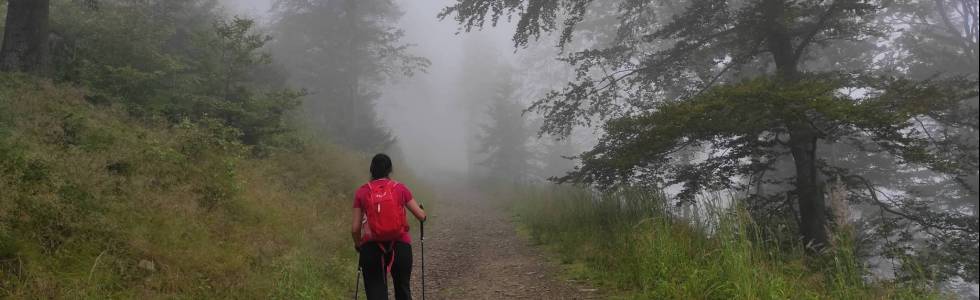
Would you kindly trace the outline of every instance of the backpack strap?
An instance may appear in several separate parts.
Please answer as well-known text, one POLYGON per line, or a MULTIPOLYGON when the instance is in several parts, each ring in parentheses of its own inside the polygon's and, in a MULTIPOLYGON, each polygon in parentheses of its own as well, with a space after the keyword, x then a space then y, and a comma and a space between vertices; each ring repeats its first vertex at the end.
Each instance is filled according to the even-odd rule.
POLYGON ((389 191, 393 192, 399 185, 403 185, 399 182, 394 180, 389 179, 390 182, 388 187, 389 191))
POLYGON ((382 264, 384 267, 386 274, 390 274, 393 263, 395 259, 395 241, 390 241, 388 245, 388 249, 386 250, 382 242, 376 243, 381 250, 382 254, 382 264), (390 258, 387 264, 384 263, 384 255, 388 254, 389 252, 390 249, 390 258))
MULTIPOLYGON (((390 185, 389 188, 393 188, 396 187, 401 184, 400 182, 390 179, 386 179, 390 182, 389 185, 390 185)), ((371 181, 368 181, 366 185, 368 186, 369 190, 373 190, 374 186, 371 183, 371 181)))
MULTIPOLYGON (((371 183, 370 180, 366 185, 368 186, 369 190, 367 199, 364 201, 367 203, 365 203, 368 207, 368 209, 371 209, 371 206, 377 204, 372 201, 372 200, 374 196, 374 187, 371 183)), ((378 205, 377 209, 380 213, 380 205, 378 205)))

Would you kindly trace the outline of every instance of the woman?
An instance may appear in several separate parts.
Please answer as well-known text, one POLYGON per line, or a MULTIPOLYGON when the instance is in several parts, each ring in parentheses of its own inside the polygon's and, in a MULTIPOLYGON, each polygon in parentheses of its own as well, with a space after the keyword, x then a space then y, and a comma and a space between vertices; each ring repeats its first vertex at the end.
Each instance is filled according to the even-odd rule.
POLYGON ((405 207, 421 222, 425 221, 426 215, 405 185, 390 179, 389 176, 392 171, 391 158, 384 154, 376 154, 372 160, 370 170, 372 180, 359 188, 355 193, 352 218, 352 236, 355 246, 360 255, 359 264, 362 270, 367 300, 388 299, 387 275, 390 271, 393 280, 396 300, 411 300, 410 280, 412 267, 412 258, 411 239, 405 213, 405 207), (382 209, 388 207, 394 209, 382 209))

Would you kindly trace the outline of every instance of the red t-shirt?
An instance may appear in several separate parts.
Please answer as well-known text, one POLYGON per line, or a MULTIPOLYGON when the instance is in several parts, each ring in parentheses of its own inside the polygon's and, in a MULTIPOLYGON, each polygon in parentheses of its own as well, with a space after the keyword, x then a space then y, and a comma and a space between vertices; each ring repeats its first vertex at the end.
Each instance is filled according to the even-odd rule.
MULTIPOLYGON (((402 183, 397 183, 392 190, 396 195, 396 199, 405 207, 413 198, 411 191, 402 183)), ((358 208, 363 209, 367 204, 367 199, 370 193, 370 189, 367 183, 356 190, 354 199, 353 208, 358 208)), ((398 241, 410 244, 411 242, 411 237, 407 227, 405 231, 398 240, 398 241)), ((391 179, 384 178, 380 179, 374 180, 370 183, 380 183, 391 179)), ((362 244, 367 241, 361 240, 362 244)), ((406 219, 406 224, 408 224, 406 219)))

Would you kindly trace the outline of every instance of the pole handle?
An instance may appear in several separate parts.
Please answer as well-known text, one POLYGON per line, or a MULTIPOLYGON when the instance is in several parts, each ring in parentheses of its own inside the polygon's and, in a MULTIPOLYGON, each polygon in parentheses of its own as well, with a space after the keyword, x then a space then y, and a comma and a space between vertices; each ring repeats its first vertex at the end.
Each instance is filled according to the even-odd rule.
MULTIPOLYGON (((424 241, 424 226, 425 220, 421 220, 419 221, 420 225, 420 239, 424 241)), ((423 210, 425 209, 423 204, 421 203, 419 203, 419 207, 423 210)), ((427 215, 426 218, 427 220, 427 215)))

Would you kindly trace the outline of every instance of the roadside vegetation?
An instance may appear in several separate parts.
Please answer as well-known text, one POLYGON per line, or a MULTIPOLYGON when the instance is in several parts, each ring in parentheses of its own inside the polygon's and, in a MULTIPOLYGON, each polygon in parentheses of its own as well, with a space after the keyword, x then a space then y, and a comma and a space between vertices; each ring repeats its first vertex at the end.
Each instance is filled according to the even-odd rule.
POLYGON ((599 194, 583 189, 568 187, 530 187, 518 189, 511 195, 513 212, 524 233, 544 251, 561 263, 570 279, 587 280, 610 297, 628 299, 947 299, 925 279, 900 282, 871 281, 867 269, 856 255, 846 234, 835 235, 835 248, 819 256, 807 256, 803 244, 773 238, 773 232, 754 224, 743 208, 722 208, 720 204, 695 206, 685 212, 665 202, 663 194, 653 190, 631 189, 599 194))
POLYGON ((268 297, 289 299, 342 297, 353 286, 354 252, 349 249, 348 220, 349 195, 364 177, 359 166, 364 157, 327 145, 307 141, 293 149, 273 151, 262 157, 250 156, 250 147, 236 140, 235 130, 218 122, 178 122, 134 119, 119 105, 98 105, 86 100, 86 90, 24 76, 0 75, 0 230, 0 296, 12 298, 217 298, 268 297))
MULTIPOLYGON (((362 0, 269 0, 266 14, 256 18, 229 15, 231 0, 0 0, 0 298, 197 298, 201 299, 270 298, 301 299, 342 298, 354 284, 354 254, 347 233, 351 193, 365 178, 366 153, 388 152, 399 160, 402 148, 431 159, 415 159, 410 163, 459 182, 556 183, 580 187, 496 188, 499 198, 510 199, 527 234, 567 264, 572 276, 588 278, 615 297, 642 299, 859 299, 975 297, 980 276, 980 169, 979 0, 745 0, 731 1, 455 0, 438 12, 425 1, 362 0), (399 4, 451 22, 458 33, 511 24, 516 55, 504 57, 491 39, 474 38, 456 57, 450 39, 428 39, 441 30, 405 31, 428 23, 405 18, 399 4), (430 45, 436 64, 417 54, 409 36, 430 45), (397 82, 435 67, 446 71, 403 85, 397 82), (385 124, 399 124, 399 138, 385 124)), ((413 187, 421 203, 431 198, 400 164, 395 177, 413 187)))
MULTIPOLYGON (((319 116, 338 111, 322 109, 324 102, 348 102, 344 95, 321 93, 313 98, 302 82, 290 82, 286 68, 272 57, 272 36, 247 17, 229 16, 216 0, 152 1, 0 1, 0 32, 8 31, 0 70, 0 298, 25 299, 242 299, 337 299, 346 297, 354 285, 356 262, 348 231, 351 194, 366 178, 366 152, 392 149, 355 147, 353 142, 327 134, 347 130, 321 127, 305 118, 304 112, 319 116), (38 46, 44 51, 20 51, 38 46), (322 110, 300 110, 304 105, 322 110)), ((365 102, 354 113, 373 113, 373 104, 365 102)), ((399 179, 413 182, 405 168, 399 168, 399 179)), ((371 119, 357 125, 382 128, 371 119)), ((376 17, 364 17, 365 26, 378 22, 376 17)), ((375 75, 369 70, 345 78, 375 75)), ((346 48, 336 52, 370 53, 346 48)), ((283 10, 282 22, 294 17, 283 10)))
POLYGON ((533 238, 580 267, 572 268, 632 298, 764 298, 882 298, 977 297, 979 228, 978 217, 978 59, 978 1, 871 0, 617 1, 564 0, 550 1, 456 0, 439 14, 467 32, 505 26, 497 20, 514 20, 512 41, 515 50, 537 58, 556 58, 567 70, 547 77, 552 68, 530 68, 544 91, 519 101, 539 138, 557 139, 558 143, 536 141, 516 122, 491 115, 486 139, 496 145, 487 151, 489 174, 521 183, 544 181, 583 187, 588 191, 532 191, 514 196, 520 217, 533 238), (498 176, 494 169, 550 167, 548 156, 569 158, 575 164, 555 176, 498 176), (558 48, 556 52, 537 52, 543 41, 558 48), (727 209, 704 209, 705 202, 722 202, 727 209), (667 188, 671 197, 656 196, 667 188))

